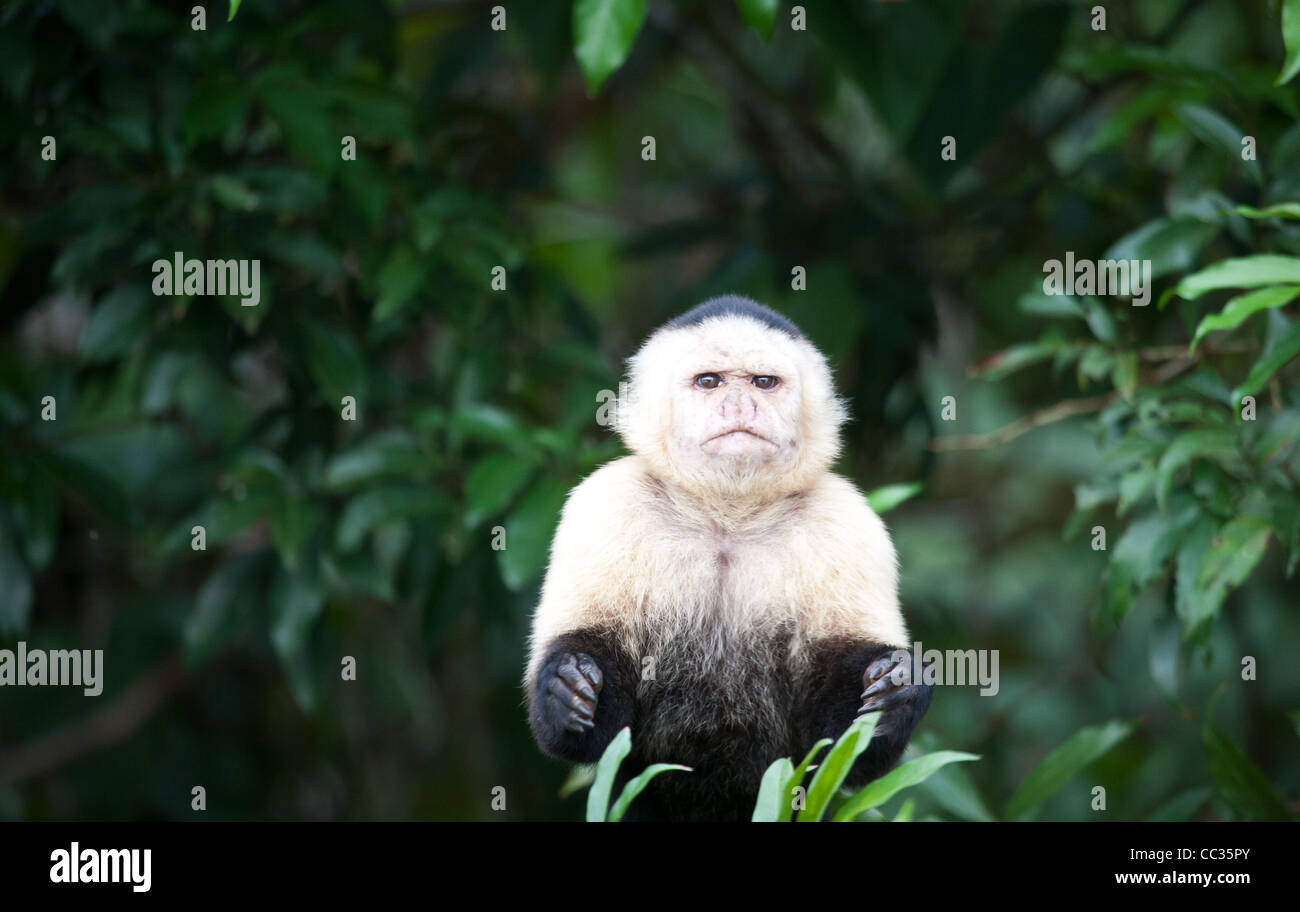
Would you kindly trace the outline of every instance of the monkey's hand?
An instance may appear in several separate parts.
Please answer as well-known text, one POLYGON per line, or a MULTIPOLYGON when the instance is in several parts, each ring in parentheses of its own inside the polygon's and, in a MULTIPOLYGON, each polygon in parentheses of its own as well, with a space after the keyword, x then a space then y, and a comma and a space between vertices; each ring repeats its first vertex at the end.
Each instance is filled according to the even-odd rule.
POLYGON ((912 683, 913 658, 911 653, 904 650, 897 650, 875 659, 867 668, 863 676, 864 689, 861 695, 862 702, 856 716, 878 711, 883 712, 872 735, 873 739, 901 739, 900 751, 929 705, 933 685, 920 682, 912 683))
POLYGON ((544 683, 545 712, 565 729, 578 733, 593 729, 597 700, 603 684, 603 676, 596 662, 586 653, 568 653, 562 657, 550 680, 544 683))

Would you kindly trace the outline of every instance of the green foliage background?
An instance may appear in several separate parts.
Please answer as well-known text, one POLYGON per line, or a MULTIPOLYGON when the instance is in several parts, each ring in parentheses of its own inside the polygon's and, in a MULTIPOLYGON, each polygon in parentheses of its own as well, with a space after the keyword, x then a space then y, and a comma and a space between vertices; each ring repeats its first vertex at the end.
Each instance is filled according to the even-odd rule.
POLYGON ((525 725, 520 688, 528 619, 564 492, 621 447, 595 420, 598 391, 617 388, 621 362, 652 327, 715 292, 745 292, 791 315, 830 356, 853 413, 840 470, 864 488, 921 481, 925 492, 887 513, 900 553, 908 623, 927 648, 1000 649, 1001 692, 940 688, 915 744, 977 753, 882 806, 885 818, 1239 819, 1293 816, 1299 794, 1300 408, 1295 264, 1300 263, 1300 98, 1287 79, 1300 65, 1300 4, 1243 0, 1145 0, 1109 5, 1106 31, 1092 29, 1091 4, 1037 2, 806 3, 807 32, 791 31, 788 3, 507 3, 508 29, 493 32, 491 3, 269 0, 207 10, 207 30, 192 31, 187 4, 42 2, 6 3, 0 31, 0 647, 104 648, 105 692, 92 700, 73 688, 0 689, 0 819, 191 818, 190 788, 207 788, 209 818, 579 819, 581 796, 558 797, 566 771, 537 754, 525 725), (1042 264, 1067 252, 1152 259, 1163 306, 1042 294, 1042 264), (152 296, 150 262, 178 250, 197 258, 260 258, 262 301, 152 296), (357 682, 338 680, 343 655, 357 658, 357 682), (1090 811, 1093 785, 1107 787, 1107 813, 1090 811), (808 291, 790 290, 792 267, 807 267, 808 291), (356 137, 357 161, 340 160, 340 137, 356 137), (942 397, 957 397, 957 421, 940 421, 942 397), (207 551, 190 549, 193 525, 207 527, 207 551), (1257 420, 1241 420, 1240 398, 1257 397, 1257 420), (942 137, 957 138, 957 162, 940 159, 942 137), (339 420, 346 395, 357 398, 358 421, 339 420), (507 787, 507 811, 490 810, 493 787, 507 787), (508 290, 490 289, 492 267, 507 268, 508 290), (1258 660, 1258 680, 1242 681, 1242 656, 1258 660), (41 420, 42 397, 56 397, 57 421, 41 420), (1242 160, 1243 135, 1256 138, 1258 158, 1242 160), (42 137, 57 140, 57 160, 42 160, 42 137), (510 547, 489 547, 499 524, 510 547))

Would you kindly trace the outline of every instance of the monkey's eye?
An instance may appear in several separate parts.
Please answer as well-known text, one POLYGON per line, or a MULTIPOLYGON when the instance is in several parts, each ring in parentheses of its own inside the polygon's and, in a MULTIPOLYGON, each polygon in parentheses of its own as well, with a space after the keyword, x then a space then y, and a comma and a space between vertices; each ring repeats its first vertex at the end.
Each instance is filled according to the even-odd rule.
POLYGON ((760 389, 766 390, 770 390, 776 387, 779 383, 779 378, 772 376, 754 376, 751 381, 753 385, 760 389))
POLYGON ((711 390, 716 388, 721 385, 722 381, 721 376, 715 373, 706 373, 697 375, 694 382, 697 386, 704 389, 711 390))

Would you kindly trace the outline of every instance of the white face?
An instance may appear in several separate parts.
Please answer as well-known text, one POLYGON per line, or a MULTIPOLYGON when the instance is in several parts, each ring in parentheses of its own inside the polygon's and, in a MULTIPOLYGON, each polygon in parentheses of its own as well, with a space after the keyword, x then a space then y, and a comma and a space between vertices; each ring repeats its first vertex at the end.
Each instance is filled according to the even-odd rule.
POLYGON ((792 362, 771 351, 745 351, 714 343, 700 347, 672 380, 670 454, 674 463, 692 474, 715 472, 736 475, 785 471, 797 461, 801 439, 799 378, 792 362))

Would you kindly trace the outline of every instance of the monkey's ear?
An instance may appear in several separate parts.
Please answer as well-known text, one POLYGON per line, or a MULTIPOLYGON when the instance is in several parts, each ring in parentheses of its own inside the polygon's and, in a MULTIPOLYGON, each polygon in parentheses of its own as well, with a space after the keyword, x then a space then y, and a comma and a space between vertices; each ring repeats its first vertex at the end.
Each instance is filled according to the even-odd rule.
POLYGON ((628 362, 628 380, 620 395, 616 417, 615 427, 628 449, 644 457, 652 459, 663 453, 670 428, 669 389, 674 373, 674 348, 672 331, 660 331, 651 337, 628 362))
POLYGON ((810 476, 829 470, 840 452, 840 431, 848 416, 847 401, 836 396, 829 364, 823 354, 807 340, 800 340, 800 377, 802 385, 801 418, 804 451, 802 457, 803 470, 810 476))

